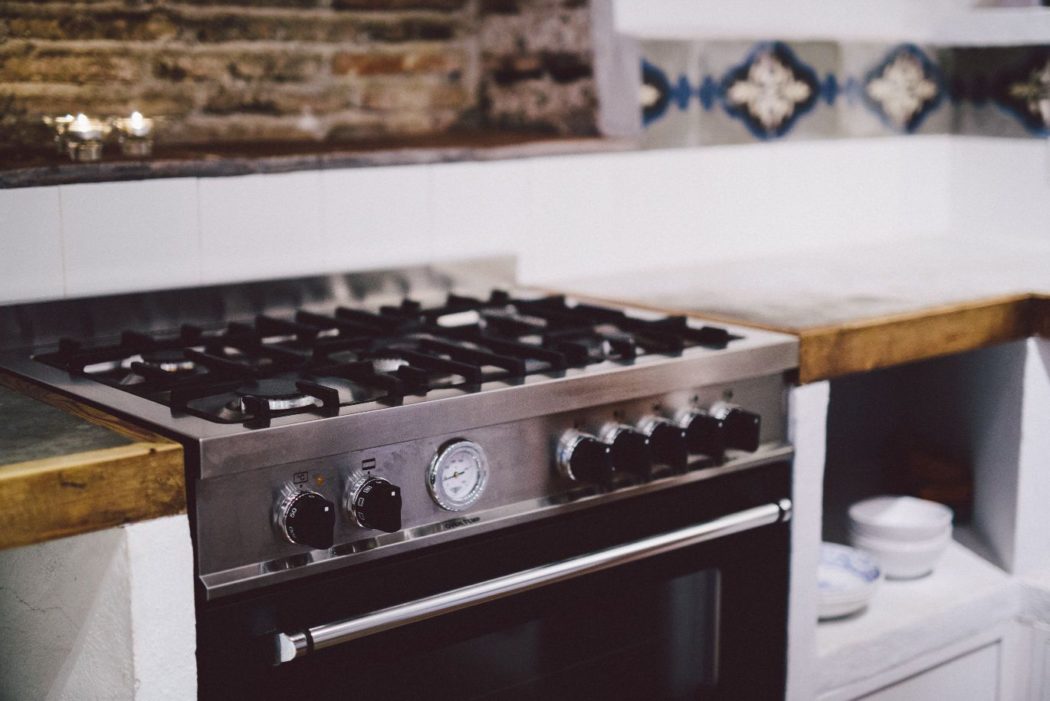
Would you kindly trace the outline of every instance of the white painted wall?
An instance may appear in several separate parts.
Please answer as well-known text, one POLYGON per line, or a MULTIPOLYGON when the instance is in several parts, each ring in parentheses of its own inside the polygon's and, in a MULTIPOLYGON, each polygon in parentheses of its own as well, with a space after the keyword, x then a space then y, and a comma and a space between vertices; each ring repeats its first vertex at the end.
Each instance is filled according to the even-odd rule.
POLYGON ((1014 546, 1014 573, 1027 576, 1036 575, 1050 576, 1050 469, 1050 341, 1043 339, 1029 339, 1026 344, 1026 353, 1023 384, 1024 400, 1020 430, 1016 506, 1016 536, 1014 546))
POLYGON ((986 240, 1012 237, 1046 242, 1050 236, 1050 139, 1000 139, 977 137, 952 137, 949 149, 950 186, 948 195, 951 203, 950 229, 953 234, 965 238, 986 240))
POLYGON ((788 678, 786 698, 790 701, 808 701, 816 696, 818 683, 816 626, 817 622, 817 574, 821 528, 827 419, 830 385, 826 381, 793 388, 789 398, 789 438, 795 446, 796 453, 794 462, 791 571, 789 610, 788 678))
POLYGON ((42 699, 78 701, 88 699, 151 701, 180 701, 196 697, 195 637, 192 554, 187 516, 176 516, 0 552, 0 700, 42 699))
POLYGON ((730 3, 719 0, 615 0, 616 25, 623 32, 648 38, 755 39, 816 40, 931 43, 950 45, 977 45, 1045 43, 1050 40, 1050 9, 1037 7, 1037 0, 1012 0, 1014 5, 1028 4, 1034 7, 993 8, 998 0, 857 0, 832 4, 823 0, 740 0, 730 3))
POLYGON ((179 179, 0 190, 0 303, 370 268, 492 253, 517 253, 524 281, 547 284, 583 275, 641 272, 656 267, 791 251, 846 241, 866 242, 942 233, 948 228, 950 140, 945 136, 743 145, 415 166, 387 167, 199 179, 179 179))

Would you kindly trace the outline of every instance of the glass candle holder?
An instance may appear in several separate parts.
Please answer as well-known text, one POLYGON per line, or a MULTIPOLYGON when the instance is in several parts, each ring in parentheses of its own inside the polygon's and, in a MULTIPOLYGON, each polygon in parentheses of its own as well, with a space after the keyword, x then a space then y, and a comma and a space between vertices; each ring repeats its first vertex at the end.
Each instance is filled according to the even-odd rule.
POLYGON ((90 118, 80 112, 72 121, 67 124, 62 134, 65 151, 73 161, 97 161, 102 157, 103 139, 110 129, 104 122, 90 118))
POLYGON ((141 157, 146 157, 152 154, 154 120, 144 117, 140 112, 136 111, 128 117, 114 120, 114 126, 118 133, 118 139, 124 156, 141 157))

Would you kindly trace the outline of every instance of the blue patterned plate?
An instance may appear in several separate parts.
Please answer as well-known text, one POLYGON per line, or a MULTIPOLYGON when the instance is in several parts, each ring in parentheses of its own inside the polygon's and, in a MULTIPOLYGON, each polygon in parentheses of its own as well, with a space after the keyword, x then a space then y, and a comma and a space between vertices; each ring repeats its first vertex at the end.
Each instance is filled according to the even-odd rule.
POLYGON ((881 569, 873 556, 850 547, 831 543, 822 543, 818 571, 818 612, 821 619, 844 616, 864 608, 868 603, 882 577, 881 569))

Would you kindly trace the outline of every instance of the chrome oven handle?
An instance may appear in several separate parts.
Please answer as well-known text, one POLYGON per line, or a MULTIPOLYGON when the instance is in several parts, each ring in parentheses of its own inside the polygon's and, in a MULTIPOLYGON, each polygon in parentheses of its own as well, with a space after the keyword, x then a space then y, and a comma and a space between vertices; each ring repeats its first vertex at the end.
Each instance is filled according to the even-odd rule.
POLYGON ((751 508, 706 522, 558 562, 537 567, 337 622, 316 626, 296 633, 279 633, 274 636, 274 665, 286 663, 319 650, 522 592, 730 535, 789 520, 792 507, 791 500, 783 499, 778 502, 751 508))

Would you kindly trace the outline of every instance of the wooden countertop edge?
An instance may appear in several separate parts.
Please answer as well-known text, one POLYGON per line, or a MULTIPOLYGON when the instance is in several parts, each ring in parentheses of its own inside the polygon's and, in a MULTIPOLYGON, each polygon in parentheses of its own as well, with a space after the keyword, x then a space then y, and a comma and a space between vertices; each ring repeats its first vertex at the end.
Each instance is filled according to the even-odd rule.
POLYGON ((183 450, 181 445, 105 412, 50 391, 24 379, 0 371, 0 384, 132 439, 130 444, 103 449, 86 451, 0 466, 0 549, 20 546, 185 512, 186 504, 183 450))
POLYGON ((1050 331, 1050 305, 1029 294, 1018 294, 927 308, 919 311, 858 320, 841 324, 784 331, 798 334, 800 339, 799 382, 808 383, 982 348, 1035 335, 1047 335, 1039 331, 1050 331))
POLYGON ((185 512, 186 506, 182 445, 166 441, 161 443, 138 442, 127 445, 7 465, 0 468, 0 549, 20 546, 185 512))

